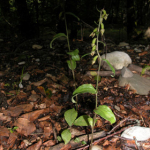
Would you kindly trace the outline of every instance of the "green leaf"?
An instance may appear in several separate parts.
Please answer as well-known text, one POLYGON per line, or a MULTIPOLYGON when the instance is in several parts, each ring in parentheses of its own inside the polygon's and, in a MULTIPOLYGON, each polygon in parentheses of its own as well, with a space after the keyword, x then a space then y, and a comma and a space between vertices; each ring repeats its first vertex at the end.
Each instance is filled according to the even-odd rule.
POLYGON ((80 56, 78 55, 79 51, 78 49, 75 50, 71 52, 68 52, 66 53, 72 56, 72 60, 76 61, 80 61, 80 56))
POLYGON ((91 125, 91 120, 92 118, 87 115, 84 115, 79 117, 75 120, 74 125, 79 126, 87 126, 91 125), (90 121, 90 122, 89 123, 89 121, 90 121))
POLYGON ((88 54, 84 54, 81 58, 85 57, 86 56, 92 54, 90 53, 86 53, 88 54))
POLYGON ((97 107, 98 108, 94 110, 95 113, 99 115, 103 118, 109 121, 110 121, 111 125, 112 124, 116 122, 116 120, 115 116, 112 111, 108 106, 104 105, 101 105, 97 107))
POLYGON ((113 66, 111 65, 107 59, 102 58, 102 60, 106 62, 109 66, 114 74, 114 76, 111 77, 114 77, 115 76, 115 70, 113 66))
POLYGON ((78 114, 76 110, 73 108, 74 109, 70 109, 66 111, 64 115, 65 119, 69 126, 72 126, 73 123, 77 117, 78 114))
POLYGON ((57 139, 60 143, 62 140, 61 136, 57 136, 57 139))
POLYGON ((141 76, 146 72, 144 71, 150 70, 150 66, 146 65, 148 66, 146 66, 143 68, 142 69, 141 76))
POLYGON ((50 43, 50 48, 52 48, 52 45, 53 41, 57 39, 58 38, 62 37, 63 36, 67 38, 67 36, 63 33, 60 33, 56 34, 50 43))
POLYGON ((61 134, 61 136, 65 143, 66 145, 71 139, 71 133, 69 129, 65 129, 61 134))
POLYGON ((74 14, 70 12, 66 12, 65 14, 68 14, 73 16, 78 19, 79 22, 80 20, 81 19, 74 14))
POLYGON ((94 88, 92 84, 84 84, 80 86, 73 92, 73 95, 79 94, 86 93, 96 94, 97 93, 95 88, 94 88))
POLYGON ((81 143, 82 145, 86 145, 88 143, 85 141, 81 141, 81 143))
POLYGON ((13 127, 13 131, 14 130, 18 129, 18 126, 14 126, 16 127, 13 127))
POLYGON ((74 142, 79 143, 80 141, 80 139, 79 138, 75 138, 74 142))
POLYGON ((69 69, 74 70, 76 67, 76 62, 73 60, 69 60, 67 61, 69 69))

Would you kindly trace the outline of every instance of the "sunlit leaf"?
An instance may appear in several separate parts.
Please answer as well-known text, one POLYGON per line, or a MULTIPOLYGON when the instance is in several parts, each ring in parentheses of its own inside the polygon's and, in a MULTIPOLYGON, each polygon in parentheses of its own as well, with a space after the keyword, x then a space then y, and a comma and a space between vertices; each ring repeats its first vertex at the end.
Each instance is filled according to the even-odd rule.
POLYGON ((99 115, 103 118, 109 121, 110 121, 111 125, 112 124, 116 122, 116 120, 115 116, 112 111, 108 106, 104 105, 101 105, 97 107, 98 108, 94 110, 95 113, 99 115))
POLYGON ((65 129, 61 134, 61 136, 65 143, 66 145, 71 139, 71 133, 69 129, 65 129))
POLYGON ((74 109, 70 109, 66 111, 64 115, 65 119, 69 126, 72 126, 73 123, 77 117, 78 114, 76 110, 73 108, 74 109))
POLYGON ((87 93, 96 94, 96 90, 93 86, 92 84, 84 84, 80 86, 73 92, 73 95, 84 93, 87 93))
POLYGON ((87 115, 83 115, 79 117, 75 120, 74 125, 79 126, 89 126, 90 124, 88 119, 90 118, 93 119, 89 116, 87 115))

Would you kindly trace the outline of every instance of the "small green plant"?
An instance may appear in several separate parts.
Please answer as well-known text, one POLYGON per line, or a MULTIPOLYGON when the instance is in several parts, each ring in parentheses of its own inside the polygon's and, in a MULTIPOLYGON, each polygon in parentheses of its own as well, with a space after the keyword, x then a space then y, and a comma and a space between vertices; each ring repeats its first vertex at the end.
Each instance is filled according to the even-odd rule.
MULTIPOLYGON (((74 83, 76 83, 75 76, 75 72, 74 71, 76 68, 76 62, 79 61, 80 61, 79 50, 77 49, 73 51, 71 51, 70 47, 69 36, 68 31, 66 18, 66 14, 69 15, 71 15, 79 20, 80 20, 76 15, 70 12, 62 12, 59 14, 62 15, 64 13, 64 17, 66 30, 66 34, 62 33, 60 33, 56 34, 50 43, 50 48, 52 48, 52 44, 54 41, 55 40, 58 38, 62 37, 66 37, 68 45, 68 50, 70 51, 66 53, 70 56, 69 59, 68 61, 67 59, 67 63, 69 68, 72 72, 72 76, 73 76, 74 83)), ((76 110, 77 108, 77 102, 76 104, 76 110)), ((76 88, 76 84, 75 85, 75 90, 76 88)), ((76 99, 77 101, 77 96, 76 99)))
MULTIPOLYGON (((94 88, 92 84, 84 84, 80 86, 73 92, 72 101, 73 103, 77 103, 75 99, 73 98, 75 97, 79 94, 86 93, 95 94, 95 103, 94 116, 92 119, 91 117, 87 115, 83 115, 78 117, 78 113, 76 108, 76 111, 74 108, 67 110, 64 114, 65 119, 69 126, 69 128, 64 130, 61 134, 61 136, 65 143, 66 145, 71 139, 71 134, 70 129, 72 125, 79 126, 91 126, 92 132, 91 144, 93 141, 93 131, 96 121, 96 114, 109 121, 110 121, 111 124, 115 123, 116 119, 112 111, 108 106, 104 105, 97 106, 98 90, 99 75, 97 73, 96 85, 96 89, 94 88)), ((91 55, 94 56, 92 63, 93 65, 96 61, 98 57, 99 58, 99 62, 98 73, 100 70, 101 62, 102 60, 100 54, 99 55, 98 44, 99 42, 103 44, 105 48, 105 43, 100 41, 99 40, 99 34, 101 34, 101 38, 103 35, 105 30, 104 29, 103 19, 107 20, 108 15, 104 9, 98 12, 100 12, 100 16, 98 24, 98 27, 94 29, 90 36, 91 36, 95 39, 92 40, 92 48, 91 55)), ((112 71, 114 74, 115 76, 115 70, 111 65, 106 59, 103 59, 110 67, 112 71)), ((85 53, 84 57, 86 55, 85 53)), ((92 147, 92 144, 91 145, 92 147)))
POLYGON ((7 128, 11 131, 9 132, 12 133, 17 129, 19 128, 16 126, 12 128, 7 128))
POLYGON ((150 70, 150 66, 147 65, 143 68, 142 69, 141 76, 146 72, 144 71, 150 70))

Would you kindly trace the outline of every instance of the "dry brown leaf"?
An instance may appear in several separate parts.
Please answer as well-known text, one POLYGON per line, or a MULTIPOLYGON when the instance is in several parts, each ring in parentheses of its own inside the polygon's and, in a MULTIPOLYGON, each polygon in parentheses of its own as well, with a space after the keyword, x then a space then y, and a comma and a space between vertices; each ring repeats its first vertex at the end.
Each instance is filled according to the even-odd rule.
POLYGON ((0 126, 0 137, 6 136, 7 138, 9 136, 10 132, 11 131, 7 130, 9 129, 3 126, 0 126))
POLYGON ((43 145, 47 147, 50 146, 52 146, 56 144, 56 141, 54 140, 49 140, 43 143, 43 145))
POLYGON ((13 132, 15 133, 11 133, 7 142, 7 145, 9 145, 9 148, 13 148, 14 145, 17 138, 17 133, 13 132))
POLYGON ((47 83, 47 78, 46 78, 42 80, 37 82, 33 82, 32 85, 37 86, 39 86, 45 83, 46 81, 47 83))
POLYGON ((40 115, 46 112, 49 112, 49 110, 47 107, 46 109, 38 110, 28 113, 22 115, 21 118, 25 118, 32 122, 33 121, 37 119, 40 115))
POLYGON ((54 104, 53 103, 50 107, 50 111, 53 112, 60 113, 62 108, 62 106, 57 106, 54 104))
POLYGON ((141 53, 139 53, 139 56, 142 56, 147 54, 149 52, 145 51, 141 53))
POLYGON ((53 129, 52 124, 51 126, 45 127, 44 128, 44 136, 45 138, 49 138, 50 134, 53 133, 53 129))
POLYGON ((45 121, 50 119, 50 115, 48 115, 39 119, 37 120, 40 121, 45 121))
POLYGON ((15 121, 14 125, 18 127, 16 130, 17 130, 17 132, 26 136, 30 135, 30 134, 36 130, 36 128, 34 124, 35 123, 30 122, 28 119, 24 118, 19 118, 15 121))
POLYGON ((15 117, 19 116, 22 112, 28 112, 32 110, 33 106, 30 104, 26 104, 22 105, 19 105, 15 107, 11 107, 6 110, 1 111, 6 115, 12 116, 15 117))
POLYGON ((0 120, 7 122, 11 121, 11 117, 10 116, 6 116, 2 113, 0 113, 0 120))
POLYGON ((36 94, 32 94, 29 98, 28 100, 32 101, 33 102, 38 101, 36 100, 40 99, 40 96, 36 94))
POLYGON ((42 140, 39 140, 38 142, 31 146, 26 149, 27 150, 39 150, 42 144, 42 140))

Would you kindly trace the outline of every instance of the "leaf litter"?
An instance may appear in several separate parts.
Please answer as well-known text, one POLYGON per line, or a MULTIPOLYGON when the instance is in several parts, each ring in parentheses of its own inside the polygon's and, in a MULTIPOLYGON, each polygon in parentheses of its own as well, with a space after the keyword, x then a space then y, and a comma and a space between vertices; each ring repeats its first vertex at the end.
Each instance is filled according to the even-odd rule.
MULTIPOLYGON (((6 66, 1 66, 2 70, 0 72, 0 135, 1 139, 0 141, 1 149, 53 149, 82 149, 80 143, 75 143, 72 139, 69 144, 65 145, 61 142, 58 141, 57 136, 60 136, 62 130, 68 128, 67 124, 64 119, 64 112, 70 108, 74 108, 74 104, 71 102, 71 98, 75 84, 79 85, 83 84, 92 83, 94 87, 96 85, 94 77, 88 76, 84 76, 87 70, 94 70, 90 63, 90 57, 86 57, 81 60, 81 62, 77 63, 76 75, 77 83, 73 83, 71 73, 67 66, 66 60, 68 59, 65 53, 65 45, 57 43, 53 52, 48 49, 44 50, 38 48, 37 46, 36 50, 27 48, 30 51, 25 51, 25 59, 21 60, 20 53, 14 54, 14 57, 11 57, 9 63, 4 56, 2 62, 7 62, 9 67, 5 70, 6 66), (23 66, 25 71, 29 73, 31 77, 26 81, 22 81, 23 89, 18 87, 23 66), (25 65, 18 65, 19 61, 25 61, 25 65), (9 133, 11 128, 14 133, 9 133), (18 127, 17 129, 13 130, 14 127, 18 127), (38 61, 34 60, 38 59, 38 61)), ((97 122, 94 131, 99 133, 95 140, 94 144, 102 145, 104 150, 113 149, 119 150, 121 146, 121 141, 120 134, 127 126, 134 125, 139 125, 147 127, 150 127, 150 101, 150 94, 146 96, 135 94, 135 91, 130 91, 128 85, 125 87, 118 87, 118 77, 102 77, 99 83, 98 99, 100 104, 109 106, 114 113, 117 119, 116 124, 112 126, 109 122, 97 116, 97 122)), ((94 109, 94 97, 89 94, 82 94, 79 98, 79 106, 78 108, 79 114, 86 114, 91 116, 94 114, 90 111, 94 109)), ((127 50, 134 63, 142 67, 146 64, 150 65, 150 61, 148 58, 149 52, 135 53, 133 49, 127 50), (138 60, 137 57, 141 57, 138 60)), ((89 127, 85 128, 79 127, 73 127, 72 129, 73 137, 79 136, 83 140, 87 141, 87 137, 81 136, 86 133, 91 133, 91 129, 89 127)), ((89 44, 85 42, 76 42, 72 43, 74 47, 82 50, 80 56, 91 51, 89 44)), ((110 49, 114 48, 115 50, 116 47, 110 45, 110 49)))

